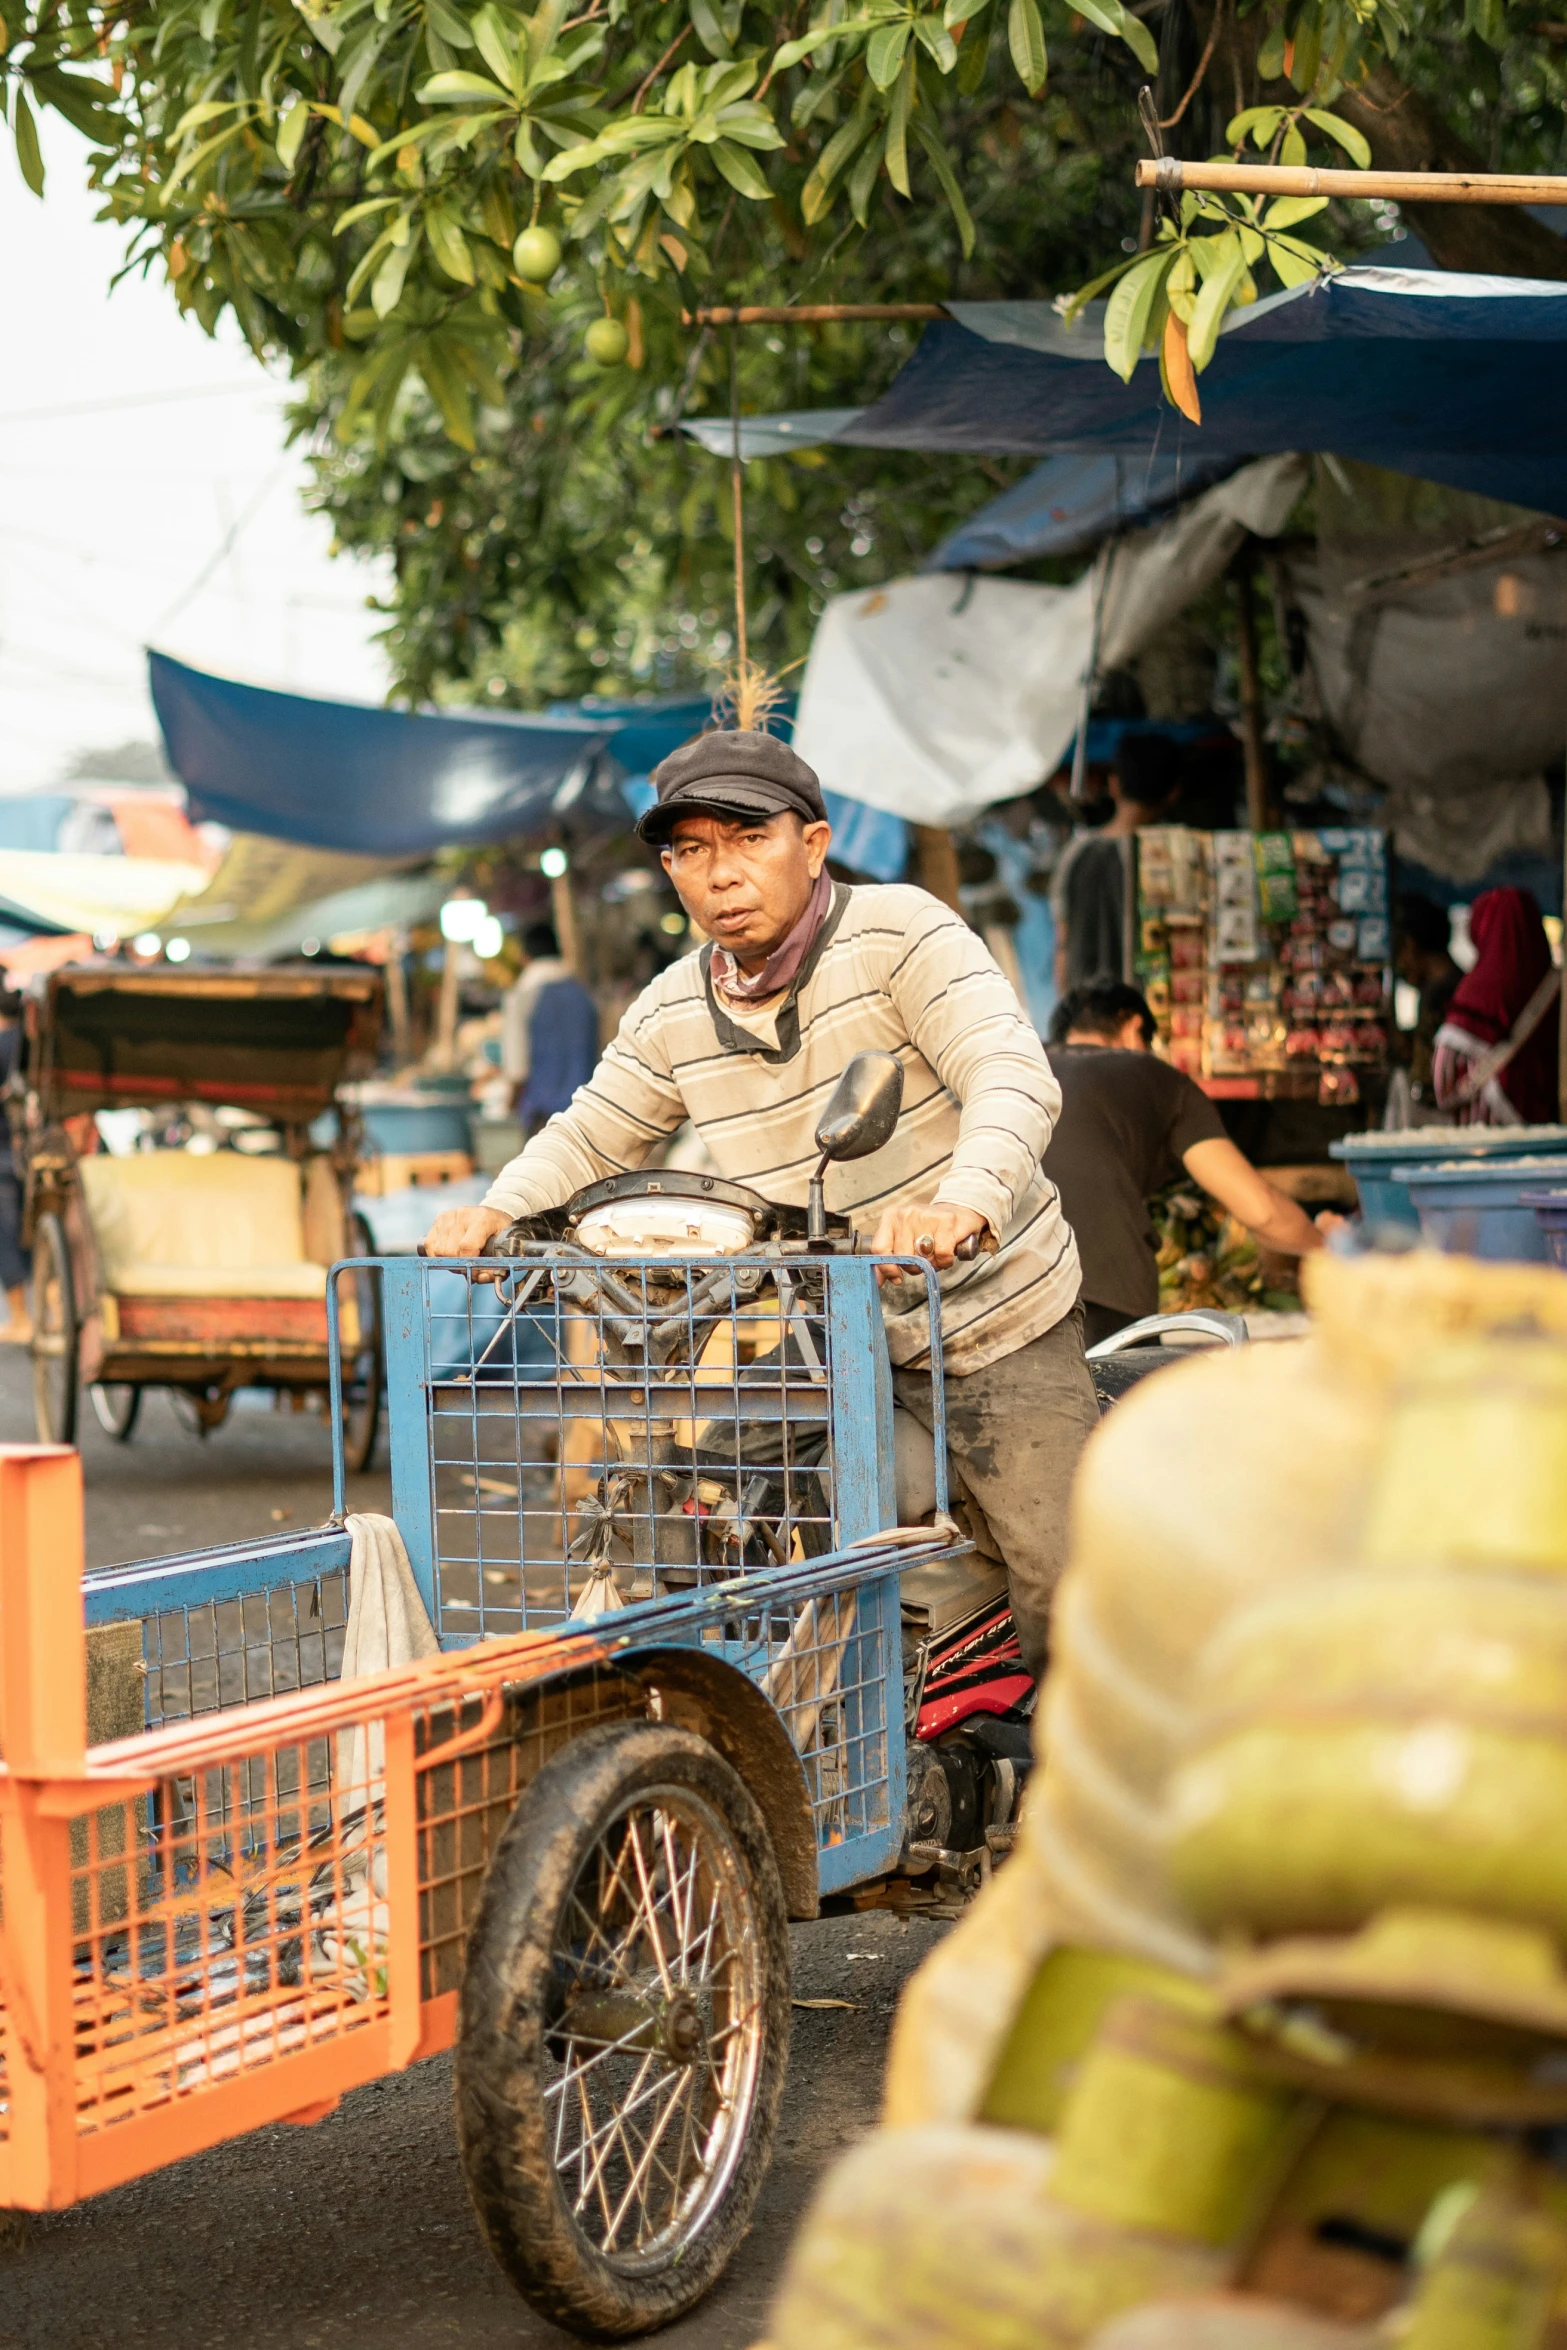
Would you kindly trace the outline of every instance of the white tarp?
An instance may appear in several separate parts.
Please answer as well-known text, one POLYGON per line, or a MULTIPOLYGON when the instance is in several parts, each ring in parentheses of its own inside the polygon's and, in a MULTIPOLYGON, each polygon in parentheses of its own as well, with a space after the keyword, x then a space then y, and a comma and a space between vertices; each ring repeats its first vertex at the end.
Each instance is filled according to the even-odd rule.
POLYGON ((970 575, 928 574, 830 600, 815 633, 800 697, 792 743, 826 787, 919 824, 948 826, 990 803, 1027 792, 1054 770, 1076 727, 1093 631, 1093 575, 1066 589, 970 575))
POLYGON ((1308 477, 1305 459, 1289 455, 1259 461, 1211 489, 1165 524, 1116 543, 1074 586, 1061 588, 966 574, 926 574, 830 600, 812 642, 792 740, 826 787, 916 823, 944 826, 962 822, 986 806, 1031 790, 1056 770, 1077 728, 1099 611, 1098 669, 1124 665, 1226 567, 1248 530, 1267 537, 1280 531, 1308 477))
POLYGON ((1286 453, 1251 464, 1191 502, 1157 528, 1137 531, 1113 542, 1107 550, 1097 665, 1100 673, 1123 667, 1184 611, 1188 603, 1226 569, 1248 534, 1269 539, 1280 534, 1311 476, 1308 458, 1286 453))

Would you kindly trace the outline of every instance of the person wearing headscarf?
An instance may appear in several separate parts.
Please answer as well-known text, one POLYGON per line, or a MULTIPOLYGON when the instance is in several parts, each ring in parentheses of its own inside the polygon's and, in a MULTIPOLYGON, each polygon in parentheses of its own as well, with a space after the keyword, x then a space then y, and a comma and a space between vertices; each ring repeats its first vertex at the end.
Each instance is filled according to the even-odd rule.
POLYGON ((1557 995, 1551 951, 1537 903, 1526 890, 1506 886, 1482 893, 1470 910, 1469 935, 1478 959, 1453 992, 1434 1042, 1433 1079, 1437 1107, 1453 1123, 1509 1126, 1549 1123, 1558 1118, 1558 1022, 1549 1016, 1557 995), (1499 1064, 1495 1056, 1502 1047, 1510 1048, 1499 1064))

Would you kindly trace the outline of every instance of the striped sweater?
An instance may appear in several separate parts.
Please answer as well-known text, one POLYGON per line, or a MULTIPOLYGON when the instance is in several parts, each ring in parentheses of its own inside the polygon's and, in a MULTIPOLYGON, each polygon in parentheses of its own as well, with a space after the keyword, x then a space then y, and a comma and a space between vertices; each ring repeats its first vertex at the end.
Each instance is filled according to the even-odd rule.
MULTIPOLYGON (((979 1370, 1049 1329, 1075 1305, 1080 1281, 1076 1244, 1040 1163, 1062 1100, 1039 1038, 984 943, 943 903, 913 886, 836 886, 833 905, 791 989, 767 1006, 728 1007, 712 990, 707 947, 667 968, 631 1006, 591 1080, 497 1177, 485 1204, 516 1216, 560 1205, 582 1186, 636 1167, 689 1117, 721 1175, 782 1204, 803 1205, 818 1156, 813 1133, 835 1081, 854 1052, 874 1047, 896 1053, 905 1071, 903 1110, 893 1139, 880 1153, 828 1169, 827 1203, 869 1233, 887 1205, 929 1200, 982 1213, 1001 1245, 998 1253, 942 1275, 944 1365, 957 1376, 979 1370)), ((913 1366, 928 1358, 929 1334, 922 1279, 886 1288, 883 1307, 893 1362, 913 1366)))

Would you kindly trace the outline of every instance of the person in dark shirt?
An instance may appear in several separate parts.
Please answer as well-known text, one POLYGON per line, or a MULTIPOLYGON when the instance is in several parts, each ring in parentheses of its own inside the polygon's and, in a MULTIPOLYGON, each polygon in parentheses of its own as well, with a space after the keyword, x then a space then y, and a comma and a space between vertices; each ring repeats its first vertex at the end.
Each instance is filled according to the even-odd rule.
POLYGON ((1157 1245, 1147 1203, 1150 1197, 1185 1172, 1271 1249, 1298 1257, 1323 1245, 1323 1233, 1300 1208, 1256 1171, 1227 1136, 1216 1108, 1193 1081, 1149 1052, 1156 1024, 1144 996, 1125 982, 1099 982, 1074 991, 1059 1003, 1051 1022, 1048 1059, 1062 1089, 1063 1107, 1042 1163, 1045 1175, 1056 1185, 1080 1255, 1086 1343, 1092 1345, 1158 1308, 1157 1245))
POLYGON ((553 925, 538 922, 524 931, 522 943, 527 962, 522 975, 503 1006, 502 1067, 516 1088, 515 1103, 525 1137, 529 1137, 568 1106, 577 1090, 591 1079, 600 1053, 600 1018, 594 998, 563 958, 553 925))
POLYGON ((1056 870, 1050 896, 1056 931, 1055 984, 1061 994, 1100 979, 1119 980, 1124 970, 1125 928, 1131 835, 1167 817, 1179 786, 1179 753, 1172 738, 1158 733, 1127 733, 1122 736, 1108 784, 1114 813, 1099 830, 1081 834, 1069 843, 1056 870))

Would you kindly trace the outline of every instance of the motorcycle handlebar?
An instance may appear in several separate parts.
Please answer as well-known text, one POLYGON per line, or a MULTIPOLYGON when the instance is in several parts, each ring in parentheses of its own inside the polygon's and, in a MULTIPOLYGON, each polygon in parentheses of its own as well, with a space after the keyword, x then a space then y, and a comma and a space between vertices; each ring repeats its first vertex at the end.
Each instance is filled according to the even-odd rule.
MULTIPOLYGON (((954 1251, 955 1262, 972 1264, 983 1253, 996 1254, 997 1246, 987 1227, 978 1233, 970 1235, 958 1243, 954 1251)), ((492 1235, 484 1244, 479 1253, 480 1258, 494 1259, 498 1255, 493 1243, 500 1235, 492 1235)), ((415 1247, 418 1258, 426 1258, 428 1253, 425 1244, 421 1242, 415 1247)), ((859 1253, 859 1242, 856 1238, 856 1253, 859 1253)))

